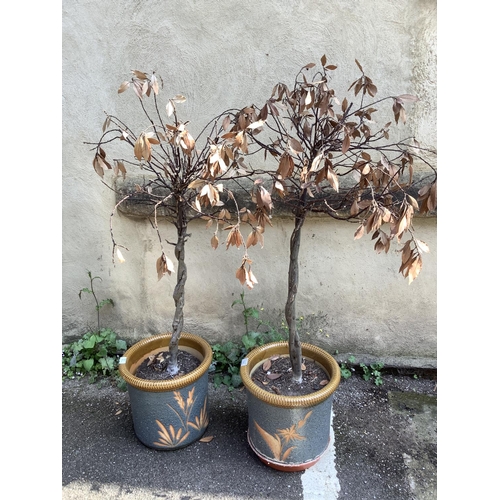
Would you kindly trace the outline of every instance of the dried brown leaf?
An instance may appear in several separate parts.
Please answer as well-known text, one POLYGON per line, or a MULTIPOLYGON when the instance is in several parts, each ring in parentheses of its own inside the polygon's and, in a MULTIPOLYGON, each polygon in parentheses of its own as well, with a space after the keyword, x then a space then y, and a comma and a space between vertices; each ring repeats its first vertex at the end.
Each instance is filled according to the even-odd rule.
POLYGON ((180 135, 180 145, 184 153, 188 156, 190 156, 195 147, 195 141, 194 139, 188 131, 189 130, 184 130, 180 135))
POLYGON ((143 87, 142 83, 139 82, 141 81, 135 80, 133 82, 133 87, 134 91, 139 98, 142 99, 143 91, 143 87))
POLYGON ((116 176, 118 176, 121 174, 124 180, 126 178, 126 174, 127 172, 124 164, 123 161, 119 160, 115 160, 115 169, 114 171, 116 176))
POLYGON ((168 117, 172 116, 172 115, 174 112, 175 108, 173 103, 172 100, 169 99, 168 103, 166 105, 166 112, 168 117))
POLYGON ((174 265, 172 261, 163 253, 162 254, 157 260, 156 265, 158 280, 159 280, 166 274, 170 275, 173 272, 175 272, 174 265))
POLYGON ((420 99, 416 96, 408 94, 402 94, 396 97, 396 99, 402 103, 403 102, 418 102, 419 100, 420 99))
POLYGON ((266 359, 268 360, 265 360, 262 366, 262 369, 267 372, 271 367, 272 365, 272 363, 270 359, 266 359))
POLYGON ((157 77, 153 74, 151 77, 151 85, 155 95, 158 95, 159 91, 159 85, 157 77))
POLYGON ((244 267, 244 265, 243 265, 239 267, 236 272, 236 277, 240 282, 243 286, 245 284, 246 280, 246 271, 244 267))
POLYGON ((308 89, 306 96, 304 100, 304 105, 305 103, 306 108, 309 108, 313 101, 313 92, 310 90, 312 89, 308 89))
POLYGON ((410 284, 417 278, 422 268, 422 260, 420 256, 418 256, 412 263, 408 271, 408 275, 409 283, 410 284))
POLYGON ((374 97, 376 94, 378 89, 377 88, 373 83, 369 83, 366 87, 368 94, 372 97, 374 97))
POLYGON ((399 117, 404 125, 405 123, 406 125, 406 112, 404 108, 401 108, 399 113, 399 117))
POLYGON ((349 150, 350 142, 350 138, 348 134, 346 133, 343 140, 342 145, 342 153, 344 154, 349 150))
POLYGON ((151 146, 149 141, 147 137, 143 134, 139 139, 140 139, 140 143, 142 150, 142 156, 146 161, 150 161, 151 159, 151 146))
POLYGON ((119 248, 117 248, 116 251, 117 257, 119 262, 121 263, 125 262, 125 259, 122 254, 119 248))
POLYGON ((356 82, 355 87, 355 95, 357 95, 363 87, 363 83, 362 79, 360 79, 356 82))
POLYGON ((409 239, 405 244, 401 250, 402 254, 402 265, 406 265, 410 260, 412 255, 411 246, 410 247, 411 242, 409 239))
POLYGON ((110 123, 110 121, 111 121, 109 116, 107 116, 103 124, 102 131, 104 132, 108 127, 110 123))
POLYGON ((228 115, 226 115, 223 120, 222 125, 223 130, 226 131, 228 130, 231 124, 231 117, 228 115))
POLYGON ((104 170, 101 165, 98 159, 98 156, 96 155, 93 160, 93 166, 95 171, 101 178, 104 177, 104 170))
POLYGON ((141 140, 142 134, 136 141, 134 147, 134 154, 138 161, 139 159, 139 162, 142 158, 142 147, 141 140))
POLYGON ((310 172, 315 172, 319 170, 319 167, 322 160, 324 160, 324 156, 323 153, 319 153, 313 160, 311 164, 310 172))
POLYGON ((174 102, 179 103, 184 103, 187 99, 184 95, 180 94, 177 94, 173 99, 174 102))
POLYGON ((359 208, 357 200, 354 200, 351 206, 350 211, 350 215, 354 216, 358 214, 359 212, 359 208))
POLYGON ((282 179, 285 179, 293 174, 294 164, 292 157, 286 152, 281 156, 278 167, 277 175, 280 175, 282 179))
POLYGON ((376 229, 374 230, 378 229, 375 227, 377 214, 374 211, 368 218, 366 222, 366 227, 365 229, 367 234, 369 234, 372 230, 376 229))
POLYGON ((364 175, 368 175, 370 173, 371 169, 371 165, 368 163, 364 165, 364 166, 361 170, 361 174, 364 175))
POLYGON ((410 202, 410 203, 415 210, 418 210, 419 208, 419 207, 418 203, 416 199, 410 195, 407 195, 408 199, 410 202))
POLYGON ((252 130, 259 129, 257 128, 262 128, 265 124, 265 120, 261 119, 260 119, 256 121, 247 126, 247 129, 252 130))
POLYGON ((356 240, 360 238, 364 235, 365 231, 365 228, 363 224, 361 224, 357 229, 355 232, 354 237, 355 241, 356 240))
POLYGON ((191 182, 188 186, 189 189, 199 189, 204 186, 206 185, 206 181, 205 181, 202 179, 195 179, 195 180, 191 182))
POLYGON ((254 283, 255 284, 258 284, 258 282, 250 267, 250 270, 249 268, 248 273, 246 283, 248 288, 253 288, 254 283))
POLYGON ((123 92, 129 88, 130 84, 130 82, 128 81, 126 81, 122 83, 119 88, 118 91, 119 94, 123 92))
POLYGON ((430 250, 428 245, 424 242, 418 239, 415 239, 415 242, 418 249, 421 253, 428 253, 430 250))
POLYGON ((374 247, 374 250, 379 254, 387 248, 381 238, 379 238, 376 243, 374 247))
POLYGON ((271 194, 261 185, 257 185, 256 194, 256 203, 258 208, 265 208, 269 212, 271 212, 273 205, 271 194))
POLYGON ((211 244, 212 248, 217 249, 219 244, 219 240, 216 234, 214 234, 211 239, 211 244))
POLYGON ((289 146, 292 151, 296 154, 301 153, 303 153, 303 148, 300 142, 296 139, 292 137, 290 137, 289 140, 289 146))
POLYGON ((198 440, 201 442, 207 443, 212 441, 214 437, 215 436, 205 436, 198 440))
POLYGON ((147 78, 147 74, 141 71, 137 70, 131 70, 134 75, 141 80, 146 80, 147 78))
POLYGON ((235 246, 238 248, 243 245, 243 237, 239 229, 239 225, 234 225, 236 226, 229 227, 224 229, 230 229, 226 240, 226 249, 228 249, 230 245, 231 246, 235 246))

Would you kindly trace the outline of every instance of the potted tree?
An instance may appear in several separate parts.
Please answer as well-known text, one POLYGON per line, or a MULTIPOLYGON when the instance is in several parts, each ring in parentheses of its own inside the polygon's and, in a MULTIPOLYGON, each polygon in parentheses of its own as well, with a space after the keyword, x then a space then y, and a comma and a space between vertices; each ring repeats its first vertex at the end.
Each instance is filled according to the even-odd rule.
MULTIPOLYGON (((255 210, 240 206, 225 181, 249 178, 252 172, 240 156, 240 152, 246 152, 248 118, 243 111, 236 113, 229 110, 210 120, 196 139, 188 132, 187 123, 179 120, 177 106, 186 100, 181 94, 168 99, 162 107, 157 99, 162 86, 157 75, 134 70, 130 79, 120 85, 118 94, 132 88, 145 118, 145 125, 135 131, 116 116, 107 115, 103 127, 103 132, 97 143, 91 143, 95 152, 93 162, 95 171, 111 189, 116 191, 118 200, 110 217, 123 205, 137 203, 146 211, 159 240, 160 254, 156 263, 158 279, 176 272, 177 281, 173 293, 175 308, 171 332, 146 337, 128 349, 120 360, 119 372, 127 384, 136 434, 140 441, 151 448, 169 450, 185 446, 201 438, 208 426, 208 371, 212 358, 212 348, 202 337, 183 332, 185 291, 187 272, 185 255, 189 221, 203 218, 216 227, 210 242, 217 249, 219 231, 227 230, 226 248, 233 246, 244 248, 243 261, 236 273, 237 279, 251 287, 257 282, 247 251, 248 247, 263 242, 263 232, 270 196, 259 183, 252 187, 252 198, 258 203, 255 210), (130 188, 113 186, 106 182, 105 171, 114 169, 115 179, 125 178, 130 168, 136 169, 144 179, 130 188), (160 229, 160 217, 176 227, 177 241, 166 243, 173 247, 177 268, 169 257, 160 229), (248 224, 251 231, 245 242, 240 230, 242 224, 248 224), (113 160, 104 150, 113 149, 113 160), (231 212, 237 216, 231 220, 231 212)), ((113 262, 125 260, 122 251, 127 248, 117 242, 110 223, 113 262)))
POLYGON ((249 139, 256 148, 277 161, 277 169, 270 173, 275 207, 280 203, 293 213, 294 225, 289 244, 288 292, 285 313, 289 331, 288 342, 268 344, 254 350, 242 361, 241 376, 248 393, 249 411, 248 439, 251 447, 262 461, 275 469, 291 471, 306 469, 317 462, 327 447, 331 420, 332 396, 340 381, 340 367, 329 353, 310 344, 302 344, 297 331, 296 298, 299 281, 299 252, 302 228, 307 215, 313 212, 320 212, 339 220, 358 221, 354 239, 371 233, 377 253, 388 252, 392 243, 399 243, 402 259, 399 271, 411 282, 421 271, 423 254, 429 250, 427 245, 416 237, 412 225, 413 216, 418 211, 426 213, 436 209, 437 173, 432 161, 434 152, 421 147, 415 139, 390 140, 391 122, 379 127, 373 122, 378 105, 391 103, 396 124, 406 121, 406 104, 416 102, 417 98, 407 94, 375 98, 378 89, 356 60, 361 75, 350 87, 356 100, 340 99, 329 83, 336 66, 328 64, 324 55, 319 70, 312 71, 316 64, 308 64, 300 69, 291 88, 281 82, 275 86, 270 97, 260 109, 256 108, 254 114, 259 123, 265 121, 270 140, 264 141, 250 131, 249 139), (316 374, 318 364, 322 370, 316 374))

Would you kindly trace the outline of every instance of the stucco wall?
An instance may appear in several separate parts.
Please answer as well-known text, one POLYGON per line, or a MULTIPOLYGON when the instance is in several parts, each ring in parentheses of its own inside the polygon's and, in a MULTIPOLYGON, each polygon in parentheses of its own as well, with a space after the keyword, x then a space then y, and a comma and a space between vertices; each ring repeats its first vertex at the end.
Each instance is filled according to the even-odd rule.
MULTIPOLYGON (((183 118, 190 120, 193 136, 209 118, 223 109, 254 103, 260 105, 278 79, 290 83, 300 66, 318 61, 324 53, 338 68, 335 73, 336 94, 343 94, 358 74, 354 59, 359 60, 382 94, 417 93, 422 101, 412 106, 407 127, 398 129, 401 135, 415 134, 423 144, 436 146, 436 0, 345 0, 225 2, 187 0, 183 2, 153 1, 131 2, 120 0, 103 2, 63 0, 63 258, 62 333, 64 342, 85 332, 88 323, 95 323, 90 297, 79 300, 78 291, 87 284, 86 269, 103 278, 98 287, 100 298, 113 298, 117 307, 103 312, 103 321, 130 341, 171 328, 173 277, 157 281, 154 263, 159 254, 156 236, 144 220, 135 220, 119 215, 113 225, 129 250, 125 264, 112 266, 109 216, 115 203, 114 194, 102 184, 92 167, 92 152, 84 142, 98 139, 105 111, 133 120, 136 115, 131 99, 117 93, 117 88, 133 68, 162 75, 167 96, 183 93, 188 99, 182 108, 183 118)), ((302 270, 297 309, 305 318, 304 337, 329 350, 401 358, 418 358, 427 362, 436 358, 436 219, 416 221, 420 237, 430 245, 433 253, 426 255, 422 274, 410 287, 398 273, 400 254, 376 255, 371 240, 352 241, 354 226, 322 219, 306 221, 302 249, 302 270)), ((229 306, 243 289, 233 276, 242 256, 236 249, 212 251, 204 225, 193 223, 188 244, 188 272, 185 329, 203 335, 211 342, 240 337, 244 330, 239 312, 229 306)), ((285 299, 289 220, 279 219, 266 234, 265 248, 257 251, 255 269, 259 282, 255 289, 244 291, 249 305, 262 304, 266 314, 275 315, 280 322, 285 299)))

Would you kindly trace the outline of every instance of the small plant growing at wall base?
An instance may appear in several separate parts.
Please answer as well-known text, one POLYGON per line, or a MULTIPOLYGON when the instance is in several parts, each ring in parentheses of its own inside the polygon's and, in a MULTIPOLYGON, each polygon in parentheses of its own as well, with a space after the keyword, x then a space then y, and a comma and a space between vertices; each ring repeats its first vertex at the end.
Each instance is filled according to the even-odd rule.
POLYGON ((368 367, 365 363, 360 363, 360 366, 363 371, 363 379, 367 381, 373 380, 374 384, 378 386, 383 385, 382 375, 381 371, 384 366, 384 363, 378 362, 376 363, 371 363, 368 367))
POLYGON ((90 281, 90 288, 82 288, 79 292, 79 298, 82 299, 82 293, 91 294, 96 304, 97 329, 92 329, 86 333, 78 340, 63 348, 62 359, 62 378, 72 378, 84 376, 88 376, 90 383, 94 382, 100 377, 111 377, 116 380, 119 387, 123 389, 124 385, 118 375, 118 365, 120 356, 126 351, 127 345, 125 341, 118 338, 116 333, 111 328, 100 328, 100 310, 107 304, 114 306, 113 299, 98 300, 94 284, 96 280, 103 281, 99 276, 93 276, 91 271, 86 271, 90 281))
POLYGON ((213 353, 212 373, 215 386, 225 385, 230 391, 241 386, 242 382, 240 374, 240 368, 241 362, 252 349, 270 342, 285 340, 286 337, 280 333, 279 329, 268 322, 260 320, 260 315, 262 308, 247 305, 245 301, 245 293, 242 291, 239 298, 233 302, 231 307, 238 305, 242 306, 242 314, 245 328, 245 332, 241 339, 241 344, 237 344, 231 341, 222 344, 218 343, 212 345, 213 353), (251 319, 258 324, 255 330, 251 329, 251 319), (265 331, 258 331, 259 327, 264 327, 265 331))
POLYGON ((62 370, 63 378, 67 378, 71 379, 77 377, 88 376, 91 383, 95 382, 99 377, 112 377, 123 390, 124 387, 118 375, 118 365, 120 356, 126 351, 127 345, 125 341, 117 338, 116 332, 108 328, 93 332, 88 332, 80 339, 63 348, 62 365, 62 370))
POLYGON ((284 322, 278 327, 269 321, 262 321, 261 316, 262 308, 252 306, 248 306, 245 302, 245 292, 242 291, 239 298, 232 303, 231 307, 238 305, 242 307, 242 315, 244 320, 245 332, 241 340, 248 351, 258 346, 264 345, 265 343, 284 340, 288 334, 287 326, 284 322), (252 330, 250 325, 252 322, 256 325, 252 330))
POLYGON ((245 356, 248 351, 243 344, 239 345, 231 341, 224 343, 217 343, 212 345, 213 355, 212 369, 214 386, 217 387, 224 385, 231 391, 240 386, 242 382, 240 374, 240 365, 241 361, 245 356))
POLYGON ((86 271, 90 281, 90 288, 83 288, 79 291, 79 295, 80 301, 82 298, 82 293, 86 293, 91 294, 96 304, 95 306, 97 315, 97 331, 100 331, 100 311, 104 306, 108 304, 114 306, 113 300, 109 298, 99 301, 96 295, 94 288, 94 281, 96 280, 103 281, 99 276, 92 276, 91 271, 86 271))
POLYGON ((340 365, 341 374, 342 378, 347 379, 351 377, 353 372, 355 371, 355 369, 352 365, 356 362, 356 358, 354 356, 350 356, 348 359, 349 363, 342 362, 340 365))

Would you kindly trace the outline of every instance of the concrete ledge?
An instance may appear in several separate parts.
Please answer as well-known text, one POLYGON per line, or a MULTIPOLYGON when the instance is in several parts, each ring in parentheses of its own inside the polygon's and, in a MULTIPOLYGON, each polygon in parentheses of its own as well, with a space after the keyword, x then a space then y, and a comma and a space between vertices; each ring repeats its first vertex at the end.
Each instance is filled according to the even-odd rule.
MULTIPOLYGON (((124 215, 135 218, 147 218, 153 216, 154 206, 157 200, 153 201, 147 193, 136 192, 136 185, 143 185, 145 181, 144 176, 129 177, 124 181, 116 181, 116 203, 120 202, 126 195, 132 196, 120 205, 118 210, 124 215)), ((253 205, 250 194, 252 182, 238 183, 233 182, 225 182, 225 185, 233 194, 239 207, 249 207, 253 205)), ((315 207, 319 210, 326 198, 332 206, 339 206, 342 202, 342 194, 337 193, 330 188, 323 188, 323 194, 317 194, 315 207)), ((282 202, 278 199, 273 199, 274 205, 272 217, 289 219, 293 217, 291 204, 282 202)), ((308 217, 323 218, 328 218, 328 215, 314 209, 307 214, 308 217)), ((168 205, 158 208, 157 217, 168 217, 168 205)), ((165 189, 156 188, 153 193, 157 196, 165 197, 170 193, 165 189)), ((349 206, 343 205, 338 211, 340 216, 348 215, 349 206)), ((413 187, 407 193, 418 199, 418 190, 421 186, 413 187)), ((426 215, 415 214, 415 218, 424 217, 434 217, 438 214, 436 212, 426 215)), ((234 206, 234 202, 223 200, 229 207, 234 206)), ((425 174, 421 173, 419 177, 423 180, 425 174)), ((192 216, 197 215, 192 210, 192 216)), ((399 197, 394 193, 395 198, 399 197)))

